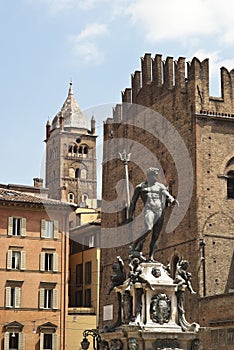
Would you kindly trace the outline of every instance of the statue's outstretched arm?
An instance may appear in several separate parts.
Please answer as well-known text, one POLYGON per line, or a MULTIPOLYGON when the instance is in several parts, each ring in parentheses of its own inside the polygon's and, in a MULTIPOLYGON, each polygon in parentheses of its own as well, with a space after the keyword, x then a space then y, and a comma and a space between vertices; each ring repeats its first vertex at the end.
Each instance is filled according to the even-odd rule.
POLYGON ((179 203, 178 200, 177 200, 170 194, 166 188, 164 190, 163 188, 163 193, 167 198, 171 204, 177 204, 179 207, 179 203))

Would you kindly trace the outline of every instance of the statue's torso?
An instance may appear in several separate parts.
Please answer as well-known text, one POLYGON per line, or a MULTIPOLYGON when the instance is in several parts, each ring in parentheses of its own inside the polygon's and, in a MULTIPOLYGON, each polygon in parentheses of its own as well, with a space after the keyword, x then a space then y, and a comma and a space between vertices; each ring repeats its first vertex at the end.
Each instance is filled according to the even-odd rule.
POLYGON ((164 208, 165 204, 165 197, 164 192, 166 189, 164 185, 160 183, 157 182, 152 185, 150 185, 146 182, 141 184, 140 185, 141 190, 140 195, 145 205, 145 210, 150 209, 155 210, 164 208))

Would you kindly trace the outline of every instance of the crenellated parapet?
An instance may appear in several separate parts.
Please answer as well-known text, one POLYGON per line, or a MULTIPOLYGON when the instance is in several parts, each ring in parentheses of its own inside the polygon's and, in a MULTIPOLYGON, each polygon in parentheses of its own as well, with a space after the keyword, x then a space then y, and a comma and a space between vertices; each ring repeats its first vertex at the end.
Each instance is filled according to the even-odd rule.
POLYGON ((180 57, 176 60, 171 57, 167 57, 164 61, 161 54, 157 54, 153 58, 150 53, 146 53, 141 59, 141 71, 137 70, 131 76, 131 88, 126 88, 122 94, 122 103, 139 104, 149 106, 153 105, 155 101, 169 95, 174 96, 180 94, 187 94, 187 99, 193 102, 193 110, 198 113, 201 110, 214 110, 215 113, 233 113, 234 107, 234 69, 230 71, 223 67, 221 69, 221 97, 214 97, 210 96, 209 74, 209 60, 205 58, 202 62, 195 56, 190 63, 184 57, 180 57))

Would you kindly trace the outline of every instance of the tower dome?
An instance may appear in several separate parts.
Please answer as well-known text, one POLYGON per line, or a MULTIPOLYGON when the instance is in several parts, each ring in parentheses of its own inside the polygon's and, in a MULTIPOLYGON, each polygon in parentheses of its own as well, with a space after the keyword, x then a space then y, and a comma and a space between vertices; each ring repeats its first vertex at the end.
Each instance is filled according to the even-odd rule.
POLYGON ((74 96, 72 84, 72 82, 70 82, 69 91, 68 90, 68 95, 60 111, 54 118, 52 124, 52 129, 59 127, 59 118, 62 117, 64 118, 64 127, 78 128, 83 129, 89 129, 88 125, 88 121, 87 119, 80 109, 80 108, 74 96))

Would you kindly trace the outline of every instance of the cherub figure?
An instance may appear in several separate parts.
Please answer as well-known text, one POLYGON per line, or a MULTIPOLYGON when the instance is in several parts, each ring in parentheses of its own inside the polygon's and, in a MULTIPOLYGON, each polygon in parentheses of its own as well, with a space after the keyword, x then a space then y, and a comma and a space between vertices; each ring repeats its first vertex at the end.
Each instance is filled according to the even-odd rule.
POLYGON ((155 290, 154 289, 149 282, 143 276, 143 269, 140 264, 140 259, 136 257, 132 259, 129 265, 130 269, 129 275, 129 279, 128 286, 126 290, 129 290, 133 284, 137 283, 137 282, 141 283, 145 283, 151 290, 155 290))
POLYGON ((180 258, 177 264, 176 269, 175 278, 174 282, 177 283, 177 289, 180 290, 184 290, 184 287, 187 287, 191 294, 196 294, 196 293, 193 289, 191 283, 191 273, 187 272, 187 269, 189 265, 189 263, 188 261, 183 259, 184 258, 180 258))
POLYGON ((113 275, 111 275, 111 284, 109 289, 108 294, 109 295, 113 289, 117 286, 121 285, 125 280, 126 279, 126 275, 124 269, 124 263, 121 257, 119 256, 117 256, 117 263, 113 263, 112 265, 113 275))

